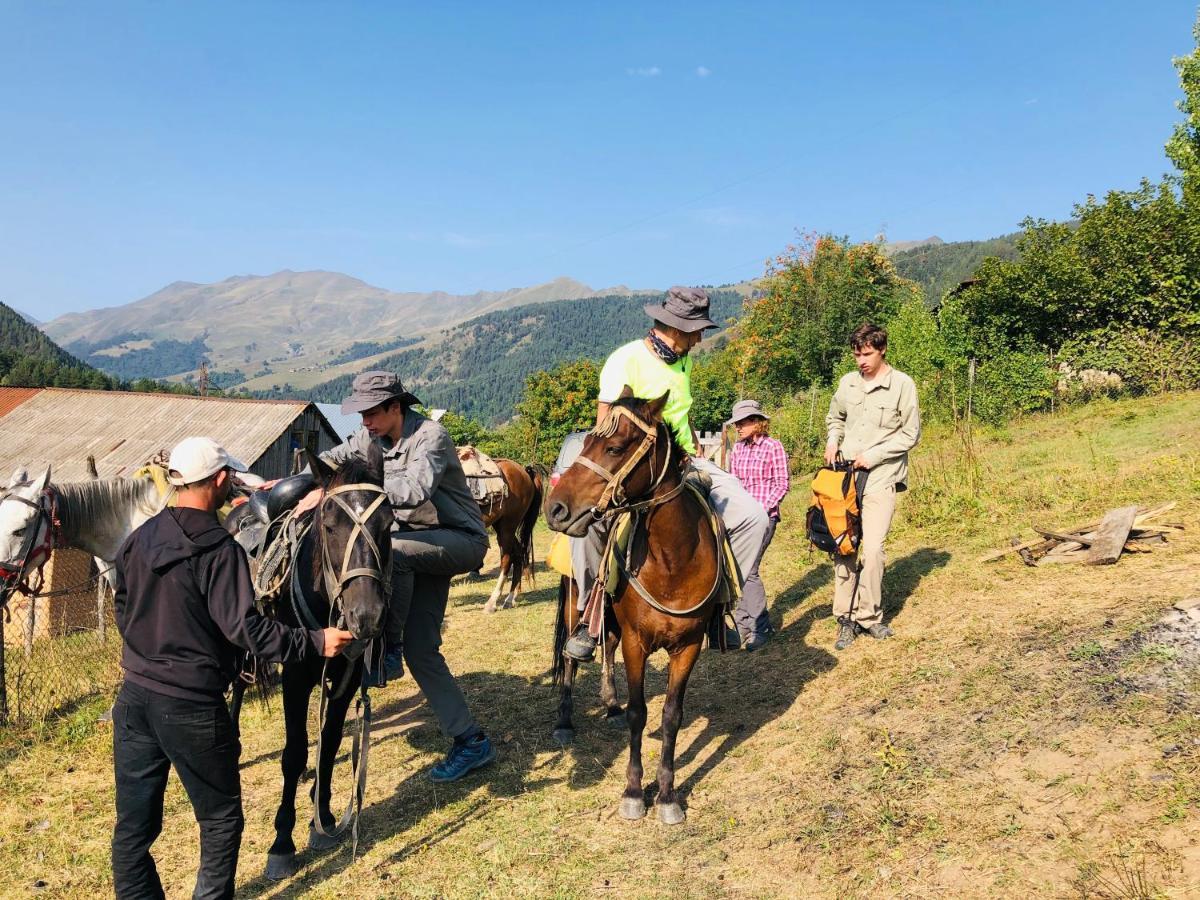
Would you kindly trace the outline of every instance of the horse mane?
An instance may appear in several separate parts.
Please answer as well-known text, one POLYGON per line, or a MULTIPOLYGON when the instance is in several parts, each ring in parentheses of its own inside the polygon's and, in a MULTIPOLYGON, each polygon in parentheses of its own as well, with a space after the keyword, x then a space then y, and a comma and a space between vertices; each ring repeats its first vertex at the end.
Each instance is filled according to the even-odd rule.
POLYGON ((383 480, 382 472, 372 468, 365 458, 359 455, 355 454, 341 464, 329 486, 334 487, 346 484, 361 483, 365 482, 382 486, 383 480))
POLYGON ((53 488, 58 498, 62 523, 68 538, 77 538, 82 524, 100 521, 122 507, 134 509, 146 503, 145 493, 148 485, 154 485, 149 479, 118 478, 114 479, 54 484, 53 488))
MULTIPOLYGON (((591 434, 601 438, 607 438, 615 435, 622 417, 614 410, 619 407, 627 409, 648 423, 653 421, 645 412, 651 400, 630 397, 622 397, 610 403, 610 411, 604 420, 591 430, 591 434)), ((666 430, 670 443, 669 461, 677 467, 682 465, 685 452, 679 444, 673 429, 668 425, 666 430)), ((661 415, 656 421, 662 422, 661 415)))

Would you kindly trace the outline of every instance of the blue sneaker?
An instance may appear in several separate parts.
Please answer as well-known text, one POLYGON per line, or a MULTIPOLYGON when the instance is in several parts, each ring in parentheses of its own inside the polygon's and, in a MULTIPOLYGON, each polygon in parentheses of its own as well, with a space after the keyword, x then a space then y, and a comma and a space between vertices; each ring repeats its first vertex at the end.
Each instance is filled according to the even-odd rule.
POLYGON ((489 764, 496 758, 497 752, 485 734, 481 733, 461 742, 456 740, 444 760, 433 766, 429 774, 430 780, 436 783, 452 782, 461 778, 471 771, 489 764))

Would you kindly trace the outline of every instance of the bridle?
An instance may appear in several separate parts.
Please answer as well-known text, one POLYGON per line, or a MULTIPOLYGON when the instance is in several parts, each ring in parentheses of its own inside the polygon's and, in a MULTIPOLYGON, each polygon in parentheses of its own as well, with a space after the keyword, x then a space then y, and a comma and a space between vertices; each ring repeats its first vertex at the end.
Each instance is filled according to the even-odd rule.
POLYGON ((381 585, 384 597, 390 597, 391 571, 390 559, 391 543, 386 541, 386 549, 382 550, 366 526, 371 516, 389 500, 385 489, 372 483, 354 483, 336 487, 326 492, 322 500, 321 513, 323 519, 329 503, 335 505, 352 521, 353 527, 345 546, 340 571, 335 572, 321 534, 319 541, 323 582, 330 608, 331 617, 340 612, 341 600, 349 582, 358 577, 375 578, 381 585), (360 536, 365 540, 375 563, 374 567, 351 567, 351 557, 360 536), (361 515, 339 495, 352 492, 369 492, 377 495, 361 515))
POLYGON ((597 520, 614 513, 645 508, 667 502, 682 490, 683 482, 661 497, 654 496, 669 471, 670 453, 669 434, 663 444, 666 448, 666 457, 656 473, 656 453, 652 453, 658 443, 659 435, 668 427, 662 422, 648 423, 625 406, 613 406, 606 421, 592 430, 591 435, 606 438, 615 435, 621 417, 626 418, 643 433, 642 442, 615 473, 581 454, 574 462, 590 470, 605 482, 605 487, 590 513, 597 520), (651 480, 648 499, 636 502, 630 501, 625 491, 625 482, 647 454, 650 454, 651 480))
POLYGON ((26 527, 18 557, 14 559, 0 562, 0 607, 6 603, 13 590, 18 590, 28 595, 35 594, 41 585, 42 572, 56 544, 56 536, 59 526, 57 511, 57 494, 48 486, 41 491, 37 502, 15 493, 16 488, 27 486, 31 482, 25 482, 11 487, 0 494, 0 503, 15 502, 29 506, 37 512, 36 524, 30 523, 26 527), (29 584, 32 575, 37 575, 38 583, 36 587, 29 584))

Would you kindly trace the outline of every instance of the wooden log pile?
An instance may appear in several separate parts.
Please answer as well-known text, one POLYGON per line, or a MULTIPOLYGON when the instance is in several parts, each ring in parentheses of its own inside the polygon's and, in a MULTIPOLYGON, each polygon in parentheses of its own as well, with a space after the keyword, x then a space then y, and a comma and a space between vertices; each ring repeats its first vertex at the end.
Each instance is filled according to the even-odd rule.
POLYGON ((1110 510, 1099 520, 1069 528, 1048 528, 1032 526, 1039 538, 1024 540, 1013 536, 1009 546, 992 551, 980 558, 979 562, 993 561, 1016 552, 1027 566, 1038 566, 1069 563, 1082 563, 1092 565, 1108 565, 1116 563, 1124 553, 1147 553, 1167 541, 1168 535, 1183 530, 1182 523, 1158 521, 1177 505, 1174 501, 1154 507, 1127 506, 1110 510))

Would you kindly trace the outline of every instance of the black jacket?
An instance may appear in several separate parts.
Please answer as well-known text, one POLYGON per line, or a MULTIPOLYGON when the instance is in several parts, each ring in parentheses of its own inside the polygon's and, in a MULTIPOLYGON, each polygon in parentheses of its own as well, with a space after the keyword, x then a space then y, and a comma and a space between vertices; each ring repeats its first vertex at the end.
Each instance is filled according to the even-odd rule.
POLYGON ((122 663, 127 679, 156 692, 185 699, 220 699, 236 674, 240 648, 268 661, 298 660, 323 649, 323 633, 291 628, 261 615, 254 605, 254 595, 245 553, 211 513, 189 508, 166 508, 137 529, 122 545, 115 561, 116 576, 115 618, 123 640, 122 663))

